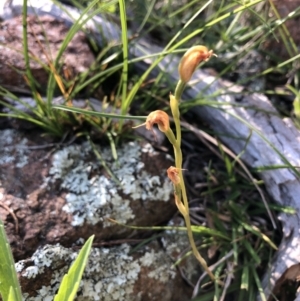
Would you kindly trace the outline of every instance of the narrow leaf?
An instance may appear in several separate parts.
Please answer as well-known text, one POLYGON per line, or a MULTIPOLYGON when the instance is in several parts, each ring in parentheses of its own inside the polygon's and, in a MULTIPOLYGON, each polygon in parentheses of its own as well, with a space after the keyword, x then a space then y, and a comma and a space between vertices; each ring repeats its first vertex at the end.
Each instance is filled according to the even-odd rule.
POLYGON ((278 249, 276 245, 270 240, 270 238, 261 232, 260 229, 255 226, 247 224, 242 222, 243 223, 241 223, 244 228, 255 235, 261 238, 275 250, 277 250, 278 249))
POLYGON ((257 286, 260 298, 260 300, 265 301, 267 301, 267 299, 265 295, 264 291, 262 287, 262 285, 256 270, 254 266, 252 266, 254 265, 250 266, 250 268, 252 272, 255 282, 257 286))
POLYGON ((62 105, 55 105, 51 108, 56 109, 58 109, 71 112, 87 115, 101 117, 110 118, 123 119, 134 120, 138 120, 145 121, 145 120, 147 116, 136 116, 124 115, 108 113, 99 112, 90 110, 77 108, 73 107, 70 107, 62 105))
POLYGON ((243 269, 242 270, 241 288, 242 291, 244 289, 247 290, 249 289, 249 267, 248 265, 244 265, 243 269))
POLYGON ((8 301, 17 301, 18 299, 17 298, 14 290, 13 287, 10 287, 9 292, 8 301))
POLYGON ((260 264, 261 262, 261 260, 259 256, 252 246, 247 240, 243 240, 243 243, 247 251, 248 251, 252 258, 255 263, 256 264, 260 264))
POLYGON ((21 291, 20 286, 18 281, 13 258, 10 246, 5 232, 3 223, 0 218, 0 294, 4 301, 12 300, 21 301, 22 299, 21 291), (11 290, 13 291, 11 294, 11 290))
MULTIPOLYGON (((169 226, 151 226, 147 227, 139 226, 133 226, 120 223, 117 221, 110 218, 108 218, 109 221, 116 224, 132 229, 149 230, 160 230, 158 231, 165 230, 172 230, 183 231, 187 231, 187 227, 169 226)), ((219 237, 226 240, 230 240, 230 238, 221 232, 214 229, 208 228, 208 227, 192 225, 191 228, 193 233, 198 233, 202 235, 207 235, 212 236, 219 237)))
POLYGON ((94 237, 93 234, 87 241, 84 245, 68 272, 63 278, 57 295, 55 296, 54 301, 71 301, 75 298, 82 276, 84 269, 86 265, 91 248, 94 237))

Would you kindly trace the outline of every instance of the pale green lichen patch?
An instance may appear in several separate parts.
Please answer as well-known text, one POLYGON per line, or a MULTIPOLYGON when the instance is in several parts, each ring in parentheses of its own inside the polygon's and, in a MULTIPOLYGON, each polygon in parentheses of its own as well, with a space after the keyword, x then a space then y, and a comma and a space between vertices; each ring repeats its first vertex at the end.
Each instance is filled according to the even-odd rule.
POLYGON ((28 142, 26 138, 21 138, 17 131, 12 129, 6 129, 0 131, 0 165, 9 163, 13 163, 17 168, 21 168, 25 166, 28 162, 28 147, 27 142, 28 142))
POLYGON ((181 270, 184 275, 186 279, 190 280, 192 282, 197 281, 198 277, 201 272, 199 263, 187 247, 189 244, 189 240, 186 231, 183 231, 176 229, 178 227, 185 227, 183 219, 177 219, 175 224, 173 219, 169 221, 168 226, 174 227, 174 230, 168 230, 164 231, 164 235, 161 239, 162 244, 168 257, 172 259, 172 261, 180 265, 181 270), (189 255, 186 253, 189 252, 189 255))
MULTIPOLYGON (((167 255, 161 251, 157 252, 150 250, 140 258, 135 259, 129 254, 130 248, 128 245, 124 244, 118 247, 108 248, 93 248, 90 254, 88 263, 85 269, 76 300, 81 301, 93 300, 113 301, 132 300, 136 291, 135 284, 143 270, 143 266, 147 267, 148 277, 164 283, 174 278, 176 274, 176 270, 172 268, 169 260, 166 261, 167 255)), ((40 283, 40 288, 37 292, 36 296, 30 297, 25 292, 24 296, 27 301, 37 301, 52 300, 58 289, 63 276, 67 271, 72 262, 76 257, 78 253, 59 245, 51 246, 48 245, 43 248, 35 252, 31 258, 33 265, 25 268, 25 262, 21 261, 16 264, 17 271, 21 273, 22 277, 29 278, 40 283), (51 282, 43 283, 43 273, 50 268, 52 272, 51 282), (63 268, 58 267, 64 265, 61 263, 65 263, 63 268)), ((141 293, 143 289, 140 286, 141 293)))
POLYGON ((153 156, 156 154, 150 143, 142 148, 137 142, 129 142, 118 149, 118 160, 114 160, 110 147, 99 149, 103 161, 107 167, 114 175, 118 179, 119 183, 107 175, 100 161, 95 159, 91 162, 93 155, 90 145, 86 142, 81 145, 73 145, 65 148, 55 153, 53 157, 53 162, 49 174, 48 183, 57 180, 61 180, 60 188, 67 191, 66 198, 66 204, 63 209, 73 216, 72 226, 79 226, 86 222, 91 224, 95 224, 102 220, 104 227, 111 225, 105 218, 112 217, 121 223, 125 223, 134 217, 130 204, 130 200, 155 201, 168 201, 173 189, 172 185, 166 176, 164 170, 158 171, 158 175, 154 176, 149 174, 145 169, 145 165, 141 159, 141 154, 147 152, 153 156))
POLYGON ((174 254, 181 254, 185 250, 187 245, 189 245, 189 242, 187 234, 185 231, 179 230, 176 228, 180 227, 184 228, 185 226, 184 220, 178 218, 175 224, 173 219, 169 221, 167 226, 170 227, 174 227, 174 229, 165 230, 164 233, 163 238, 162 236, 161 241, 165 249, 167 254, 175 261, 176 261, 180 258, 174 256, 174 254))
POLYGON ((173 266, 171 260, 168 260, 168 258, 165 253, 165 252, 162 251, 156 252, 152 249, 144 254, 140 259, 141 266, 150 267, 153 269, 148 274, 148 278, 153 278, 160 281, 164 283, 168 282, 170 279, 174 279, 176 276, 176 270, 173 266))

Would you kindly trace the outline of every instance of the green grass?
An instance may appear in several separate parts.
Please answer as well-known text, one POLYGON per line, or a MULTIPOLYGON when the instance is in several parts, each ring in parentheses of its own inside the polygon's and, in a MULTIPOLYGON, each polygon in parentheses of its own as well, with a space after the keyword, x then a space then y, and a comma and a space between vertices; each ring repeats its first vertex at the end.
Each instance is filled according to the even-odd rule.
POLYGON ((206 300, 207 295, 214 294, 218 301, 226 288, 226 294, 231 294, 231 300, 241 300, 245 298, 248 300, 253 300, 249 296, 254 296, 258 289, 257 274, 262 272, 263 268, 270 259, 274 253, 276 247, 272 241, 275 237, 264 206, 261 202, 259 194, 255 190, 253 184, 249 183, 247 176, 241 177, 242 170, 238 167, 234 167, 233 161, 224 158, 230 168, 222 168, 222 163, 213 159, 207 172, 207 181, 208 187, 202 191, 201 195, 206 201, 205 210, 208 217, 213 228, 231 239, 228 241, 208 240, 207 244, 215 244, 217 247, 216 255, 218 261, 228 254, 232 254, 227 261, 227 267, 223 266, 221 270, 224 274, 224 268, 228 270, 230 263, 234 276, 229 283, 228 287, 218 291, 214 290, 206 294, 199 292, 199 297, 195 300, 206 300), (216 179, 221 184, 217 184, 212 179, 216 179), (253 267, 257 269, 250 269, 253 267))
MULTIPOLYGON (((283 94, 294 96, 294 106, 284 114, 290 116, 294 108, 295 122, 299 123, 299 55, 295 43, 284 25, 286 21, 300 15, 300 8, 282 20, 272 3, 260 0, 238 1, 161 1, 157 0, 145 1, 141 0, 131 1, 77 1, 73 0, 74 5, 82 9, 82 17, 74 22, 56 58, 49 60, 44 68, 49 74, 49 80, 43 96, 40 90, 37 79, 33 78, 28 62, 32 59, 28 50, 26 30, 24 30, 24 58, 27 69, 23 71, 36 105, 30 106, 22 101, 19 96, 0 86, 0 97, 8 97, 28 107, 26 112, 17 109, 0 98, 0 103, 9 109, 11 113, 0 113, 0 117, 9 117, 22 119, 35 124, 47 133, 60 138, 71 128, 76 128, 75 135, 85 135, 91 126, 99 133, 107 136, 114 148, 118 146, 113 140, 120 140, 126 119, 143 121, 150 111, 160 108, 168 110, 168 93, 174 91, 175 83, 170 83, 168 75, 161 73, 154 79, 149 80, 148 75, 165 56, 172 54, 181 55, 189 46, 203 44, 216 53, 219 58, 209 61, 206 66, 215 69, 219 78, 224 77, 242 85, 265 80, 268 85, 257 92, 275 96, 279 94, 275 85, 267 76, 280 74, 283 78, 283 94), (90 39, 91 46, 96 56, 96 63, 88 71, 70 82, 66 81, 61 74, 60 60, 68 44, 76 32, 93 16, 104 12, 119 20, 122 33, 119 41, 108 41, 101 50, 94 41, 90 39), (96 89, 107 84, 115 89, 106 92, 106 104, 112 108, 110 113, 74 108, 71 100, 83 95, 88 99, 96 89), (127 29, 130 25, 134 29, 129 35, 136 34, 142 37, 150 38, 164 47, 163 52, 147 54, 142 58, 129 58, 128 48, 136 39, 128 40, 127 29), (264 63, 259 72, 247 73, 241 67, 241 62, 252 51, 262 52, 264 63), (277 39, 286 49, 289 57, 282 59, 263 47, 268 39, 277 39), (155 58, 143 75, 137 77, 134 71, 134 63, 146 58, 155 58), (52 100, 55 95, 63 96, 64 105, 53 105, 52 100), (127 9, 133 14, 125 14, 127 9), (117 118, 119 123, 111 121, 117 118)), ((202 285, 209 282, 206 277, 194 291, 195 300, 221 300, 229 296, 234 300, 254 300, 261 287, 260 278, 266 270, 275 251, 273 240, 278 243, 278 233, 272 228, 265 206, 261 205, 261 198, 252 180, 248 177, 237 177, 239 173, 246 174, 235 159, 231 159, 220 147, 216 149, 220 158, 215 163, 212 159, 206 170, 205 189, 199 190, 199 198, 206 198, 205 210, 211 221, 215 234, 202 225, 194 225, 194 233, 203 249, 218 248, 212 263, 216 263, 215 272, 226 282, 225 269, 232 269, 234 277, 228 280, 228 286, 221 288, 211 285, 205 291, 202 285)), ((213 95, 185 101, 180 108, 185 112, 200 105, 219 105, 210 99, 227 92, 223 90, 213 95)), ((287 167, 298 173, 283 154, 276 150, 287 167)), ((276 212, 288 209, 269 204, 271 210, 276 212)), ((257 91, 251 87, 244 93, 252 93, 257 91)), ((251 127, 246 120, 240 120, 245 124, 251 127)), ((24 16, 23 23, 26 29, 26 20, 24 16)), ((269 144, 267 137, 261 138, 269 144)), ((25 8, 22 15, 26 15, 25 8)))

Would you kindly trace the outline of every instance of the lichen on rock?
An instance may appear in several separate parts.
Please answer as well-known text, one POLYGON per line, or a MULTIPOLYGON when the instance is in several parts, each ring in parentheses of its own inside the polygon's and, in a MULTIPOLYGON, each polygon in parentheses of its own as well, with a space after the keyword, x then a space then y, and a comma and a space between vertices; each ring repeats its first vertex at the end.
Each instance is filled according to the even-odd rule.
POLYGON ((176 271, 174 267, 171 260, 166 260, 166 253, 162 251, 156 252, 152 249, 144 254, 139 260, 142 266, 148 267, 150 266, 155 267, 153 270, 148 273, 148 278, 153 278, 160 281, 165 283, 171 279, 174 279, 176 275, 176 271))
POLYGON ((60 183, 60 188, 67 192, 65 197, 66 203, 62 210, 73 215, 72 226, 79 226, 85 223, 89 223, 93 225, 101 221, 104 227, 111 225, 105 218, 112 217, 121 223, 125 223, 135 217, 130 205, 130 200, 155 201, 169 201, 173 189, 172 185, 165 176, 165 170, 158 170, 156 175, 149 174, 146 169, 141 157, 143 153, 148 153, 153 156, 157 155, 150 144, 146 144, 143 148, 136 142, 129 142, 118 149, 118 159, 114 160, 110 147, 105 147, 102 149, 98 149, 105 165, 98 160, 90 160, 93 151, 88 143, 66 147, 54 154, 52 165, 46 183, 52 183, 58 180, 60 183), (108 175, 107 169, 113 174, 117 181, 108 175))
MULTIPOLYGON (((107 301, 124 300, 140 300, 145 293, 142 287, 138 287, 138 280, 141 273, 146 273, 145 277, 151 278, 158 283, 172 282, 177 274, 176 269, 171 266, 171 262, 164 252, 150 249, 144 255, 140 252, 135 254, 135 256, 129 254, 131 247, 125 243, 117 247, 107 248, 92 248, 89 258, 78 292, 76 300, 102 300, 107 301), (139 290, 139 298, 134 294, 139 290)), ((20 275, 21 282, 30 279, 38 284, 38 289, 30 296, 27 291, 24 295, 26 301, 48 300, 52 300, 58 289, 63 276, 67 272, 69 267, 76 257, 78 253, 57 244, 53 246, 47 245, 36 251, 30 259, 31 265, 26 264, 26 261, 21 261, 16 264, 16 268, 20 275), (50 274, 52 277, 43 277, 50 274)))
POLYGON ((176 262, 176 266, 179 266, 185 278, 192 283, 197 283, 199 276, 202 272, 198 261, 193 255, 187 247, 189 244, 189 240, 186 231, 179 230, 178 227, 185 228, 184 220, 178 217, 170 220, 168 224, 169 227, 175 227, 170 230, 165 230, 161 242, 165 250, 165 253, 171 258, 173 262, 176 262))
POLYGON ((21 168, 28 163, 28 159, 27 154, 28 156, 27 144, 28 140, 25 138, 20 139, 17 131, 12 129, 6 129, 0 131, 0 146, 1 144, 0 153, 0 165, 15 163, 14 164, 17 168, 21 168))

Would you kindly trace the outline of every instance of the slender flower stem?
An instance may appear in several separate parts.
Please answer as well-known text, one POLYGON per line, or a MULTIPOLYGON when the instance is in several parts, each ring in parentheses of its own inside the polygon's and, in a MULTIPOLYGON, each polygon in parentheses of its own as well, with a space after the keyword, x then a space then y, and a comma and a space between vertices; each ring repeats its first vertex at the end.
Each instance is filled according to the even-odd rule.
POLYGON ((178 108, 180 100, 185 84, 180 80, 175 91, 175 97, 171 96, 171 107, 174 119, 176 130, 176 142, 174 146, 175 160, 175 165, 178 171, 179 176, 180 180, 180 195, 178 192, 178 187, 175 188, 175 194, 178 194, 174 198, 178 197, 177 201, 177 205, 179 210, 184 218, 187 230, 189 241, 194 255, 208 275, 210 276, 211 280, 215 281, 215 278, 213 274, 209 269, 206 262, 199 252, 194 241, 189 213, 189 207, 185 185, 183 177, 182 168, 182 162, 181 139, 181 130, 180 121, 179 108, 178 108), (182 208, 179 203, 183 200, 184 210, 180 208, 182 208))
POLYGON ((175 97, 178 101, 179 103, 181 99, 181 96, 186 86, 186 82, 185 84, 182 80, 179 80, 176 87, 175 92, 175 97))

